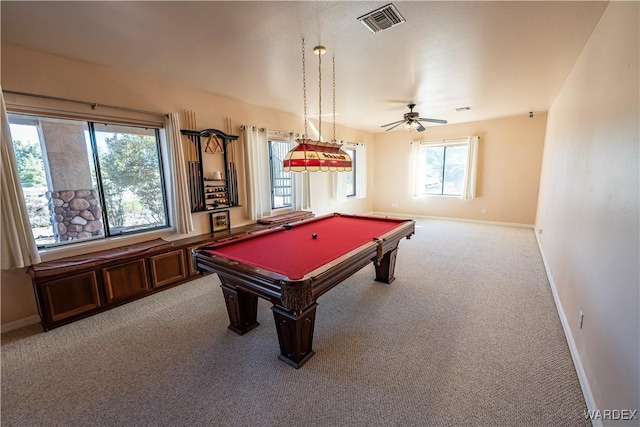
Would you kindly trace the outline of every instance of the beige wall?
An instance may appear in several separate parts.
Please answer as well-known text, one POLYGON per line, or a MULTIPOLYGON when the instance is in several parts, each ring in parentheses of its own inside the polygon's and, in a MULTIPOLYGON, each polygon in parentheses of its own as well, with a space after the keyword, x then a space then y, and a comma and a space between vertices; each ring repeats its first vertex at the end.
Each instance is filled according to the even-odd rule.
POLYGON ((638 2, 611 2, 549 112, 536 226, 542 250, 555 285, 570 338, 574 342, 588 385, 587 395, 599 409, 638 409, 640 405, 639 302, 640 273, 639 222, 639 31, 638 26, 639 6, 638 2), (582 330, 578 325, 579 310, 585 314, 582 330))
MULTIPOLYGON (((63 58, 10 45, 2 44, 2 89, 7 90, 40 94, 163 113, 174 111, 191 110, 195 112, 198 128, 215 128, 225 131, 225 117, 230 117, 232 122, 232 133, 240 135, 240 125, 247 124, 276 130, 303 132, 303 117, 248 104, 232 99, 140 76, 63 58)), ((0 276, 1 296, 1 325, 28 318, 37 314, 34 295, 29 277, 23 270, 3 271, 0 276)), ((337 211, 352 213, 370 213, 373 208, 373 192, 365 199, 354 199, 338 204, 331 200, 331 177, 329 173, 314 173, 311 178, 312 209, 317 215, 337 211)), ((368 171, 368 183, 370 190, 373 183, 373 168, 375 155, 372 133, 337 126, 336 137, 344 141, 367 143, 368 171)), ((125 238, 116 238, 88 248, 82 245, 42 255, 44 261, 94 250, 99 250, 149 239, 147 235, 125 238)), ((197 213, 193 215, 195 231, 191 234, 200 234, 209 232, 208 213, 197 213)), ((231 225, 236 226, 248 223, 243 208, 231 209, 231 225)), ((9 107, 15 101, 51 106, 49 102, 7 95, 5 99, 9 107)), ((79 107, 72 104, 62 104, 63 108, 76 112, 111 113, 107 110, 98 108, 95 112, 86 107, 79 107)), ((168 240, 187 236, 162 233, 153 237, 162 237, 168 240)), ((239 162, 240 177, 239 186, 243 190, 244 182, 242 178, 243 163, 239 162)), ((241 204, 245 197, 242 190, 240 197, 241 204)))
POLYGON ((422 133, 415 132, 395 131, 376 134, 374 139, 376 150, 374 183, 375 187, 374 211, 381 212, 527 224, 534 224, 546 120, 546 114, 535 114, 533 118, 524 113, 522 116, 468 123, 429 127, 422 133), (430 140, 465 137, 473 135, 479 136, 478 166, 476 198, 472 200, 462 200, 456 197, 438 196, 423 196, 413 199, 410 194, 409 162, 411 141, 430 140), (399 207, 392 207, 396 202, 399 207), (481 213, 486 208, 486 214, 481 213))

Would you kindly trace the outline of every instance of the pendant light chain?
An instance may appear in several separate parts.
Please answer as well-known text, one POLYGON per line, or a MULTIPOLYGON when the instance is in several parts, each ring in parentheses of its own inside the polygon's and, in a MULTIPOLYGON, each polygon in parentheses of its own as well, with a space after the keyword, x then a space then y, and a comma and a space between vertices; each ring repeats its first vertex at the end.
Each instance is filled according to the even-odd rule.
POLYGON ((313 52, 318 55, 318 98, 319 102, 318 119, 318 140, 309 139, 307 134, 309 121, 307 105, 306 74, 305 39, 302 37, 302 61, 304 116, 304 134, 302 139, 297 139, 298 144, 289 150, 283 160, 283 170, 287 172, 346 171, 353 171, 353 159, 336 143, 336 72, 335 57, 332 58, 333 96, 333 142, 322 142, 322 64, 321 55, 327 52, 326 47, 320 45, 313 48, 313 52))
POLYGON ((335 57, 333 57, 333 111, 333 142, 336 143, 336 110, 336 84, 335 63, 335 57))
POLYGON ((303 37, 302 42, 302 60, 303 82, 303 91, 304 113, 304 133, 303 138, 307 138, 307 107, 306 84, 306 80, 305 57, 305 41, 303 37))
POLYGON ((322 53, 320 50, 316 53, 318 54, 319 62, 318 61, 319 67, 319 71, 318 69, 319 75, 319 115, 318 119, 319 127, 318 125, 319 140, 322 141, 322 133, 321 129, 322 123, 322 84, 321 61, 322 53))

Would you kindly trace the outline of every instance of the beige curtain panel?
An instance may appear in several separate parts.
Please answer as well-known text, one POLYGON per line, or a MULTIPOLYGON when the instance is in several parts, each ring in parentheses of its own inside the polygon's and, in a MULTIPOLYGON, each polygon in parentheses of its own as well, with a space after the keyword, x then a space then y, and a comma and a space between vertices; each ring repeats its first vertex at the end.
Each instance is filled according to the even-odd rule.
POLYGON ((1 269, 20 268, 41 262, 40 257, 33 236, 18 173, 4 98, 0 95, 2 128, 1 141, 1 192, 0 208, 1 222, 0 234, 1 242, 1 269))
MULTIPOLYGON (((309 173, 297 173, 291 172, 293 179, 293 204, 294 210, 311 210, 310 181, 309 173)), ((294 148, 298 144, 296 140, 296 135, 291 131, 289 140, 290 144, 290 148, 294 148)))
POLYGON ((180 234, 187 234, 193 231, 193 223, 190 210, 189 187, 187 179, 186 165, 184 157, 180 128, 179 113, 173 112, 168 115, 165 122, 166 127, 167 145, 171 158, 174 199, 175 224, 176 232, 180 234))
POLYGON ((242 134, 244 146, 246 172, 247 214, 250 220, 255 220, 271 216, 271 199, 269 162, 268 145, 268 137, 266 129, 253 126, 246 125, 242 127, 242 134))

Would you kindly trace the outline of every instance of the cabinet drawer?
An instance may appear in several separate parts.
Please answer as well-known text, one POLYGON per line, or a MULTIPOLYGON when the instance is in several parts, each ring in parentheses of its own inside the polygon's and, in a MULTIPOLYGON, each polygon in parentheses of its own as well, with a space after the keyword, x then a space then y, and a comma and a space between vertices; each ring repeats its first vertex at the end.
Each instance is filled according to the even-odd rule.
POLYGON ((139 260, 102 269, 102 273, 105 291, 108 303, 116 302, 145 293, 150 289, 147 277, 147 273, 145 263, 145 259, 139 259, 139 260))
POLYGON ((95 271, 89 272, 47 282, 37 285, 41 290, 44 301, 43 304, 46 311, 43 315, 50 318, 46 321, 52 322, 61 320, 70 317, 98 308, 100 305, 100 301, 95 271))
POLYGON ((183 254, 183 250, 179 249, 174 251, 149 257, 152 281, 153 288, 169 285, 185 279, 187 276, 187 271, 183 254))

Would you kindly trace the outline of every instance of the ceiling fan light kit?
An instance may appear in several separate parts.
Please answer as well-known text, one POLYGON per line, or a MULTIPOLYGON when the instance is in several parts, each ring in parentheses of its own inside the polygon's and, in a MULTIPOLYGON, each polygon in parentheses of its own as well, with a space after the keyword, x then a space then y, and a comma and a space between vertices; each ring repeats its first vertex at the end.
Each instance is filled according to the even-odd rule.
POLYGON ((409 112, 404 114, 403 120, 397 121, 380 126, 383 127, 392 126, 384 130, 388 131, 393 129, 401 125, 408 130, 412 130, 414 129, 420 132, 424 131, 426 129, 422 123, 423 122, 435 123, 440 124, 447 124, 447 121, 441 119, 423 118, 419 117, 419 113, 412 111, 416 104, 408 104, 407 106, 410 110, 409 112))

